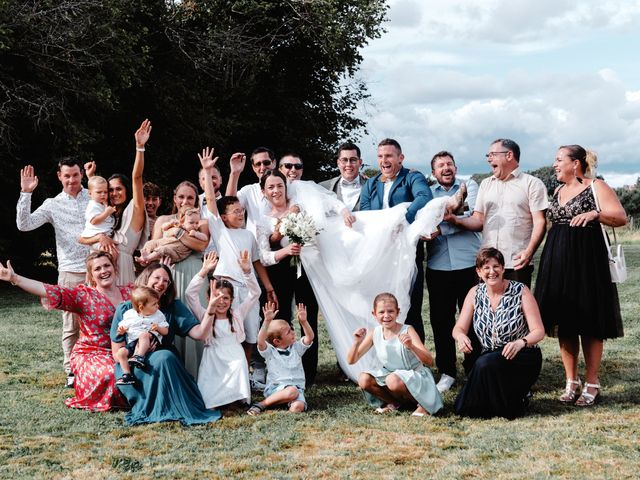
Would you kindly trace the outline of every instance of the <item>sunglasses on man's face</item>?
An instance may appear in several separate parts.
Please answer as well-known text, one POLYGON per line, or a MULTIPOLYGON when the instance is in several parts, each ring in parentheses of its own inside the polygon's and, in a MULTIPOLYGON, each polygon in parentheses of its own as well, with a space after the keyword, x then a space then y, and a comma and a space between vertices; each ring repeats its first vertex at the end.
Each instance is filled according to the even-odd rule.
POLYGON ((303 164, 301 163, 284 163, 283 162, 282 167, 289 170, 293 168, 294 169, 299 170, 303 169, 303 164))
POLYGON ((262 160, 264 161, 260 161, 253 163, 253 166, 258 167, 263 166, 267 167, 271 165, 272 164, 272 160, 262 160))

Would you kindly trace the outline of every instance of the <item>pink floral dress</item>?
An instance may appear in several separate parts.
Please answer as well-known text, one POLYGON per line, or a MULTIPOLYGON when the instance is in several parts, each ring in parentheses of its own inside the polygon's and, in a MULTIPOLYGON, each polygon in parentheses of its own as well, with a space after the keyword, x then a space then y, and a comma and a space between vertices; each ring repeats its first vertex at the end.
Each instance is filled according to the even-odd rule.
MULTIPOLYGON (((70 359, 71 369, 75 376, 75 397, 66 399, 65 403, 69 407, 97 411, 105 411, 116 408, 127 408, 128 404, 115 386, 115 364, 111 350, 110 329, 115 307, 104 295, 94 288, 83 285, 71 288, 45 284, 47 296, 42 298, 42 305, 48 309, 57 309, 77 313, 79 322, 79 337, 72 351, 70 359)), ((132 286, 118 287, 124 301, 129 300, 132 286)))

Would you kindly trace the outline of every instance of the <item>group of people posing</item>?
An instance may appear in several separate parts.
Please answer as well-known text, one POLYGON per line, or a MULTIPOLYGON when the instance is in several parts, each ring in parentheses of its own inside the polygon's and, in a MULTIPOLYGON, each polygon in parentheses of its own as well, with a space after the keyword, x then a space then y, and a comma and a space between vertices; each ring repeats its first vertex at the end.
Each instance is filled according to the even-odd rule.
POLYGON ((64 159, 57 166, 62 192, 31 212, 31 196, 39 182, 32 166, 22 168, 16 226, 26 232, 50 222, 55 230, 59 276, 56 286, 25 278, 0 262, 0 278, 40 297, 44 307, 63 310, 62 342, 67 383, 76 393, 65 401, 69 407, 100 411, 123 407, 129 424, 176 420, 190 425, 218 420, 221 408, 244 404, 251 416, 280 404, 297 413, 307 410, 305 391, 315 382, 318 360, 318 313, 322 311, 341 370, 358 384, 379 414, 410 406, 417 417, 436 413, 443 407, 442 394, 457 384, 457 350, 463 353, 466 380, 455 401, 455 411, 463 416, 516 418, 524 413, 543 362, 538 344, 546 334, 558 338, 567 380, 560 401, 592 406, 600 394, 599 372, 604 340, 623 336, 616 285, 612 283, 601 225, 622 226, 627 217, 613 189, 595 177, 595 155, 577 145, 560 146, 553 164, 560 186, 549 201, 544 183, 519 169, 519 145, 506 138, 492 142, 486 155, 492 174, 480 184, 459 180, 453 154, 442 150, 431 159, 432 186, 422 173, 404 168, 401 146, 391 138, 378 144, 378 175, 364 177, 359 147, 349 142, 340 146, 336 159, 340 175, 319 184, 303 180, 304 165, 298 153, 288 153, 278 160, 268 147, 232 155, 225 196, 221 194, 222 177, 212 148, 199 152, 201 194, 193 183, 184 180, 174 189, 172 214, 157 216, 161 201, 159 186, 143 182, 145 147, 152 131, 147 119, 135 133, 136 151, 131 178, 115 173, 107 179, 96 175, 97 165, 64 159), (301 211, 314 221, 316 236, 306 244, 294 242, 285 228, 301 211), (425 279, 428 293, 436 359, 426 347, 422 310, 425 279), (538 269, 535 292, 530 292, 534 255, 546 233, 547 223, 551 224, 538 269), (248 159, 258 181, 238 189, 238 181, 248 159), (577 370, 580 346, 585 359, 584 385, 577 370), (251 402, 252 390, 264 392, 263 400, 251 402), (429 368, 435 363, 440 376, 436 384, 429 368), (301 326, 301 338, 297 339, 293 319, 301 326), (82 185, 83 169, 89 178, 87 190, 82 185))

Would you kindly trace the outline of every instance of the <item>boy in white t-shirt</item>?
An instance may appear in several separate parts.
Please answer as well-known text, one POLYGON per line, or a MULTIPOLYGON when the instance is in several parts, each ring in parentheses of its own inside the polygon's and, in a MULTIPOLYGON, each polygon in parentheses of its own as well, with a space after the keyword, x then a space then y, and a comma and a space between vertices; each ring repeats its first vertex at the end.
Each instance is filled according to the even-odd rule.
POLYGON ((132 373, 131 366, 145 368, 145 357, 152 345, 160 345, 163 336, 169 333, 169 325, 164 315, 159 309, 159 294, 151 288, 140 286, 132 290, 131 301, 133 308, 126 311, 118 325, 117 331, 118 335, 126 335, 126 344, 118 350, 114 356, 121 366, 123 371, 122 377, 116 381, 116 385, 129 385, 135 383, 135 378, 132 373))
MULTIPOLYGON (((240 252, 245 250, 249 251, 254 270, 265 289, 270 299, 276 300, 274 290, 266 270, 259 259, 259 252, 256 239, 253 234, 244 228, 245 222, 245 210, 240 203, 237 197, 231 196, 222 197, 216 202, 210 167, 216 163, 213 158, 213 149, 206 148, 199 157, 205 174, 204 185, 208 211, 212 214, 208 216, 209 230, 218 250, 219 261, 214 274, 231 281, 236 292, 234 303, 241 304, 248 294, 248 289, 245 285, 243 274, 237 262, 240 252)), ((259 306, 256 302, 255 308, 243 319, 246 337, 243 347, 249 363, 256 343, 260 322, 259 306)))
MULTIPOLYGON (((108 183, 106 179, 100 176, 92 176, 88 182, 88 189, 91 199, 88 204, 85 211, 85 227, 80 236, 84 238, 92 237, 98 234, 105 234, 112 237, 115 221, 113 215, 117 209, 108 204, 108 183)), ((95 249, 99 242, 97 242, 90 247, 95 249)))

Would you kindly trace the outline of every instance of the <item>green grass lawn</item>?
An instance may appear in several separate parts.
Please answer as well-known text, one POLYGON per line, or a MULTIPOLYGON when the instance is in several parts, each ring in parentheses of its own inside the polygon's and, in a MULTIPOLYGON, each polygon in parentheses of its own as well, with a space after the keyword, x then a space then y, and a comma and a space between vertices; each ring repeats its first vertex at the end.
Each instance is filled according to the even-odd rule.
POLYGON ((587 410, 561 404, 556 399, 565 383, 556 340, 546 338, 542 344, 544 359, 542 374, 537 384, 529 416, 514 421, 461 419, 451 412, 456 389, 445 396, 445 410, 435 418, 410 418, 410 411, 381 416, 374 416, 353 384, 340 381, 332 351, 323 334, 318 385, 307 392, 310 412, 299 415, 274 410, 254 419, 242 414, 228 415, 222 421, 205 426, 182 427, 178 422, 126 428, 123 421, 124 413, 90 413, 65 408, 63 401, 72 392, 62 388, 61 318, 58 312, 46 312, 35 299, 10 288, 0 288, 0 478, 112 478, 116 479, 169 478, 410 478, 639 478, 640 472, 640 375, 638 346, 640 334, 640 244, 626 248, 630 279, 619 288, 626 336, 606 343, 601 376, 603 390, 601 403, 587 410))

